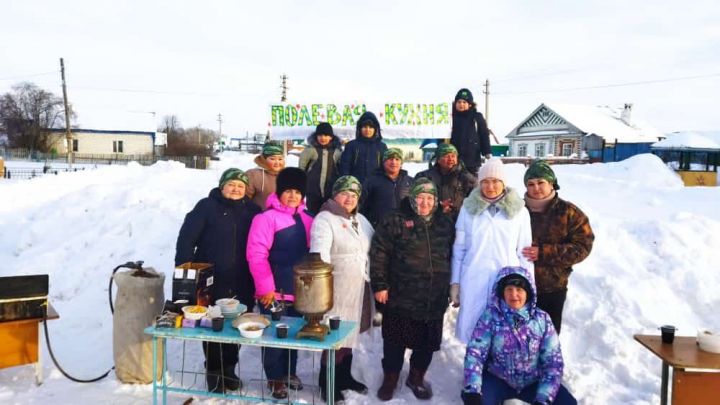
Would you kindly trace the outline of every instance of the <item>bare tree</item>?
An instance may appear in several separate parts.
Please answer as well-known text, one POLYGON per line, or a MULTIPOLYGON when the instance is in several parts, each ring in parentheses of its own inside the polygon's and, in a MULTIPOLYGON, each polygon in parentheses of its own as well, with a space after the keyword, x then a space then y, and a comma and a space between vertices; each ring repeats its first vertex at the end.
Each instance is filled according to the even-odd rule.
POLYGON ((11 147, 19 147, 48 153, 55 141, 64 135, 58 134, 53 134, 47 129, 62 127, 64 122, 64 108, 62 98, 55 95, 29 82, 24 82, 12 86, 12 92, 4 93, 0 99, 0 121, 5 129, 8 138, 8 142, 11 147))
POLYGON ((179 120, 175 115, 168 115, 163 118, 159 131, 167 133, 167 146, 164 154, 171 156, 211 156, 213 149, 213 143, 219 139, 218 132, 198 126, 185 129, 181 127, 179 120))
POLYGON ((158 128, 159 131, 164 132, 169 135, 179 129, 180 129, 181 131, 182 127, 178 118, 176 115, 165 115, 162 120, 162 124, 160 128, 158 128))

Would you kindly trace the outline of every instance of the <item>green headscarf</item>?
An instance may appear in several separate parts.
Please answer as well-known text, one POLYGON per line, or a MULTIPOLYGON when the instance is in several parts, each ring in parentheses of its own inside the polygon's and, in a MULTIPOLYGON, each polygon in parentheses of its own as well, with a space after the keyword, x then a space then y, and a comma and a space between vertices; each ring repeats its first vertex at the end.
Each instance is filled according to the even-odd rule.
POLYGON ((280 155, 284 155, 283 145, 276 142, 269 141, 271 142, 266 142, 263 146, 261 154, 264 157, 280 155))
POLYGON ((529 166, 525 173, 524 178, 524 183, 527 185, 528 180, 533 179, 544 179, 553 186, 554 191, 561 189, 557 183, 557 179, 555 173, 547 162, 543 160, 536 160, 529 166))
POLYGON ((245 173, 245 172, 240 169, 236 168, 229 168, 223 172, 220 178, 219 184, 219 188, 222 189, 226 183, 232 180, 239 180, 243 182, 247 187, 249 184, 249 179, 245 173))
POLYGON ((334 184, 332 189, 332 193, 333 197, 338 194, 344 191, 350 191, 355 193, 359 198, 362 192, 362 188, 361 184, 358 179, 353 176, 345 175, 337 179, 334 184))

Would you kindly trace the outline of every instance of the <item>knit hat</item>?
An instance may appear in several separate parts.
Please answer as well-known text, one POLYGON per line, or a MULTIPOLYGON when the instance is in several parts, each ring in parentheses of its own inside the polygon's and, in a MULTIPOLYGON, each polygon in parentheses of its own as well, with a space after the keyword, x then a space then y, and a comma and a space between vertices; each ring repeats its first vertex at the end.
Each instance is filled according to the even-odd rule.
POLYGON ((457 93, 454 101, 463 100, 467 101, 467 102, 472 104, 474 103, 473 98, 473 96, 470 90, 465 88, 461 88, 457 93))
POLYGON ((273 156, 280 155, 284 155, 283 149, 283 145, 277 142, 269 141, 264 144, 261 153, 263 157, 273 156))
POLYGON ((332 127, 329 123, 325 122, 320 122, 316 127, 314 134, 316 136, 323 135, 334 136, 333 128, 332 127))
POLYGON ((338 194, 345 191, 350 191, 355 193, 359 198, 363 189, 358 179, 353 176, 345 175, 337 179, 334 184, 332 189, 332 193, 333 197, 338 194))
POLYGON ((533 179, 544 179, 553 186, 554 191, 561 189, 557 183, 557 179, 555 173, 547 162, 543 160, 536 160, 529 166, 525 173, 524 178, 524 183, 527 184, 528 180, 533 179))
POLYGON ((440 159, 444 156, 451 153, 458 155, 458 152, 455 146, 449 143, 440 143, 438 145, 434 155, 434 157, 436 160, 440 159))
POLYGON ((388 148, 383 154, 383 162, 389 159, 394 158, 400 159, 402 162, 403 158, 403 152, 401 149, 397 148, 388 148))
POLYGON ((302 170, 296 167, 287 167, 280 171, 276 180, 276 193, 279 198, 282 195, 284 191, 292 189, 297 190, 305 197, 306 191, 306 184, 307 180, 306 173, 302 170))
POLYGON ((502 278, 497 284, 496 294, 498 298, 502 299, 504 296, 504 291, 507 286, 513 286, 518 287, 524 289, 528 296, 528 301, 533 292, 532 288, 529 282, 526 278, 521 275, 516 273, 512 273, 502 278))
POLYGON ((437 197, 437 190, 435 185, 430 179, 426 178, 417 178, 414 182, 410 191, 410 195, 413 199, 417 197, 418 194, 423 193, 429 193, 437 197))
POLYGON ((245 172, 237 168, 229 168, 223 172, 220 178, 219 183, 219 188, 223 188, 225 184, 232 180, 239 180, 243 182, 247 187, 249 184, 249 179, 245 172))
POLYGON ((484 163, 479 169, 477 178, 479 182, 487 178, 496 178, 504 183, 506 182, 505 177, 504 165, 501 159, 497 158, 491 158, 484 163))

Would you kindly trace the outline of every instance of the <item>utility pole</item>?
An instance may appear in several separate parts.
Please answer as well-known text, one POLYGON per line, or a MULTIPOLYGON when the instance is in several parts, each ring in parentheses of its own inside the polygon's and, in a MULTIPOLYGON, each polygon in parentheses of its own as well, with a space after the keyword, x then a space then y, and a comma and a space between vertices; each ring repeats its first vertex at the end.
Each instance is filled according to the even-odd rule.
POLYGON ((73 139, 70 126, 70 119, 69 119, 71 112, 68 102, 65 77, 64 61, 63 58, 60 58, 61 73, 63 96, 65 113, 66 135, 67 157, 68 168, 72 170, 73 156, 73 139))
POLYGON ((485 117, 486 123, 488 127, 488 131, 495 141, 496 144, 500 144, 497 138, 492 130, 489 125, 489 93, 490 95, 489 86, 489 79, 486 79, 483 92, 485 95, 485 117))
POLYGON ((488 121, 488 128, 489 126, 489 96, 490 92, 489 89, 489 79, 486 79, 484 86, 484 90, 483 92, 485 95, 485 119, 487 123, 488 121))
POLYGON ((219 112, 217 121, 219 122, 219 138, 222 138, 222 122, 223 122, 222 118, 222 114, 220 113, 219 112))
POLYGON ((281 98, 281 102, 286 102, 287 100, 287 92, 289 89, 287 85, 288 76, 284 73, 281 77, 282 82, 281 83, 281 91, 282 89, 281 98))

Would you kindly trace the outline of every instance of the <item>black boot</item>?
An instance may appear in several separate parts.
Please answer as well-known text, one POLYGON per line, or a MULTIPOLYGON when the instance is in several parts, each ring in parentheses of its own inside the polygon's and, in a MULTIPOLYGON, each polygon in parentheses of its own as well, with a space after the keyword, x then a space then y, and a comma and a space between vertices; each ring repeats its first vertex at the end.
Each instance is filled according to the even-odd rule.
MULTIPOLYGON (((323 401, 327 402, 327 386, 326 382, 327 376, 327 366, 323 363, 320 368, 318 385, 319 385, 321 397, 323 401)), ((334 392, 334 402, 344 401, 345 400, 344 396, 340 390, 341 389, 338 382, 338 373, 336 373, 335 387, 334 392)))
POLYGON ((206 378, 207 386, 207 391, 214 393, 224 393, 223 380, 221 372, 218 370, 207 370, 206 378))
POLYGON ((235 367, 228 366, 223 368, 223 379, 224 389, 227 390, 234 391, 241 390, 243 386, 243 383, 235 373, 235 367))
POLYGON ((354 379, 351 373, 353 357, 353 355, 352 354, 345 356, 341 364, 337 366, 337 382, 338 388, 342 390, 347 389, 351 390, 363 395, 368 394, 368 389, 366 385, 354 379))

